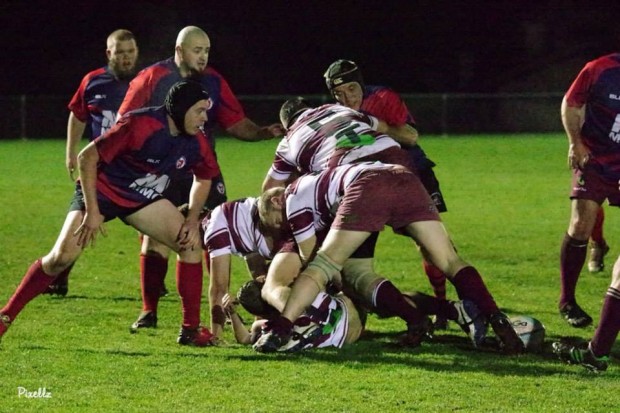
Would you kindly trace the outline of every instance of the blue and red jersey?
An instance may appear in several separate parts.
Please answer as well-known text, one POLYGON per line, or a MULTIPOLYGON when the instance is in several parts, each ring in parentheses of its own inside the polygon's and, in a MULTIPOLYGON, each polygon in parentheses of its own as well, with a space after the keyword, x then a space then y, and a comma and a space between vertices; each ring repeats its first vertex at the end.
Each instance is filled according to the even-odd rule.
POLYGON ((172 180, 191 171, 198 179, 211 179, 219 175, 220 171, 212 150, 201 132, 195 136, 183 134, 172 136, 169 129, 165 108, 161 106, 136 110, 124 116, 105 134, 95 140, 100 159, 97 178, 97 190, 115 204, 127 208, 134 208, 153 201, 161 195, 172 180))
POLYGON ((76 118, 87 125, 89 136, 89 140, 93 140, 104 133, 114 125, 117 117, 118 110, 122 103, 129 86, 129 80, 118 79, 110 70, 107 66, 89 72, 85 75, 73 97, 68 105, 68 109, 72 112, 76 118))
MULTIPOLYGON (((365 86, 363 98, 359 111, 371 115, 393 126, 408 124, 415 128, 416 125, 415 120, 409 111, 406 105, 398 93, 388 87, 382 86, 365 86)), ((405 148, 418 171, 434 167, 435 163, 430 160, 419 145, 411 147, 405 148)))
POLYGON ((601 57, 587 63, 573 82, 566 94, 566 101, 569 107, 581 107, 585 105, 585 117, 581 132, 582 141, 591 151, 593 158, 590 163, 596 165, 604 178, 616 181, 620 178, 620 52, 601 57))
MULTIPOLYGON (((184 80, 181 75, 172 57, 152 65, 139 72, 130 85, 125 98, 119 110, 121 115, 138 108, 163 105, 165 97, 171 86, 177 82, 184 80)), ((207 114, 209 119, 205 125, 205 132, 210 142, 214 145, 213 131, 216 124, 225 129, 229 128, 246 117, 244 110, 225 79, 211 67, 207 67, 200 76, 192 79, 200 82, 205 90, 209 93, 212 105, 207 114)))

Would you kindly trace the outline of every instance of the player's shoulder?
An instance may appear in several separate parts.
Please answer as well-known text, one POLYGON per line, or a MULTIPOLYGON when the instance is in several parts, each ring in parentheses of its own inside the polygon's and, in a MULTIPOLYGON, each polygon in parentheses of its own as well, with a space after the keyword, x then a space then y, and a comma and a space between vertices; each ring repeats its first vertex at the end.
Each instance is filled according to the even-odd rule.
POLYGON ((83 79, 84 80, 82 81, 87 83, 97 78, 108 75, 107 65, 90 71, 84 75, 83 79))
POLYGON ((146 67, 139 72, 136 77, 143 77, 150 76, 155 77, 162 76, 169 73, 174 72, 175 68, 174 60, 172 58, 168 58, 154 63, 146 67))
POLYGON ((224 78, 221 73, 219 73, 216 69, 211 66, 207 66, 202 73, 203 73, 204 76, 209 76, 216 77, 221 79, 225 79, 224 78))
POLYGON ((365 87, 365 98, 371 98, 388 99, 395 98, 400 99, 400 95, 393 89, 387 86, 379 85, 371 85, 365 87))

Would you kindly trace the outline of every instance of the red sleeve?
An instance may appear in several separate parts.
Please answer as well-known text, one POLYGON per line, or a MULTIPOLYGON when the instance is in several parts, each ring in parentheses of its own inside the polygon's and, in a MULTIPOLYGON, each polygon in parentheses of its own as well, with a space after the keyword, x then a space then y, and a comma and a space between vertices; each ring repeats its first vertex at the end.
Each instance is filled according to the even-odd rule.
POLYGON ((390 125, 401 125, 408 123, 415 125, 415 121, 409 111, 406 105, 397 92, 387 88, 383 88, 365 99, 362 105, 361 110, 384 121, 390 125))
POLYGON ((105 71, 105 68, 101 68, 90 72, 84 76, 77 90, 68 105, 68 109, 74 114, 77 119, 84 123, 87 123, 90 112, 86 101, 84 96, 86 88, 91 79, 95 76, 105 71))
POLYGON ((200 179, 211 179, 217 177, 220 173, 220 169, 214 154, 206 136, 201 132, 196 137, 200 145, 200 150, 202 157, 202 162, 194 166, 192 169, 193 174, 200 179))
POLYGON ((596 68, 594 62, 588 62, 580 72, 571 85, 565 96, 568 106, 573 107, 580 107, 587 103, 587 101, 590 89, 596 77, 595 72, 596 68))
POLYGON ((153 84, 153 70, 148 68, 141 71, 130 83, 124 99, 118 111, 118 116, 122 116, 128 112, 137 109, 145 107, 153 92, 154 85, 153 84))
POLYGON ((161 129, 162 125, 155 119, 148 117, 140 117, 141 122, 138 128, 135 123, 138 118, 130 116, 124 116, 119 119, 117 123, 105 133, 93 141, 96 145, 101 161, 105 163, 109 163, 122 153, 140 149, 145 139, 152 135, 156 130, 161 129))
POLYGON ((227 129, 245 118, 246 116, 243 108, 225 79, 221 75, 211 68, 209 68, 211 73, 220 79, 220 97, 221 101, 216 111, 216 118, 217 122, 222 128, 227 129))

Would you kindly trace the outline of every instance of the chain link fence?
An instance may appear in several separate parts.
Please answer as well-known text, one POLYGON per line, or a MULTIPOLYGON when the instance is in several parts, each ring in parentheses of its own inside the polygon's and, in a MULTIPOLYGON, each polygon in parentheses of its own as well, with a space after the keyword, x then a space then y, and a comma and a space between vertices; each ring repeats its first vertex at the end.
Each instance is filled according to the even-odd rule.
MULTIPOLYGON (((421 134, 428 135, 445 135, 456 134, 561 132, 562 128, 559 111, 563 93, 519 93, 517 94, 405 94, 401 95, 414 116, 421 134)), ((0 109, 4 115, 0 120, 0 139, 14 139, 65 138, 68 115, 67 104, 71 96, 22 96, 0 96, 0 109)), ((292 96, 278 95, 240 95, 239 99, 243 105, 249 118, 260 124, 270 124, 278 121, 278 115, 280 104, 292 96)), ((331 97, 326 95, 307 95, 308 102, 316 105, 331 102, 331 97)))

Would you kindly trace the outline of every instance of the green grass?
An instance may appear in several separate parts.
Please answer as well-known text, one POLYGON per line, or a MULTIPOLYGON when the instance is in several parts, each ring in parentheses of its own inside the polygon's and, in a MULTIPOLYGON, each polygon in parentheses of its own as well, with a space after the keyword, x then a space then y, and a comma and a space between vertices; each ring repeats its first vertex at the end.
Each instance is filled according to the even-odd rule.
MULTIPOLYGON (((616 411, 619 376, 617 344, 611 368, 603 375, 594 375, 573 366, 563 365, 549 354, 527 355, 513 358, 471 349, 462 333, 452 324, 450 330, 436 334, 436 342, 411 350, 397 348, 390 343, 404 327, 400 320, 369 318, 370 337, 338 351, 329 349, 292 355, 261 355, 236 344, 228 329, 223 346, 201 349, 179 347, 175 342, 180 319, 180 302, 174 293, 162 300, 158 329, 130 336, 128 327, 140 311, 137 233, 117 220, 107 224, 109 236, 82 257, 75 266, 67 298, 38 297, 25 308, 0 344, 0 411, 158 411, 289 412, 514 411, 616 411), (16 395, 20 386, 32 391, 45 387, 53 396, 48 399, 27 399, 16 395)), ((479 269, 501 307, 511 314, 531 314, 545 323, 549 341, 566 335, 588 340, 595 328, 571 329, 557 315, 559 247, 569 219, 568 193, 570 174, 566 167, 566 141, 562 135, 522 135, 518 136, 430 137, 423 140, 423 147, 434 161, 450 211, 442 216, 461 255, 479 269)), ((3 204, 0 220, 0 306, 10 297, 30 263, 49 250, 61 226, 73 188, 64 168, 64 142, 60 140, 0 141, 0 198, 3 204)), ((257 194, 277 142, 246 143, 223 139, 218 142, 218 153, 231 199, 257 194)), ((404 290, 431 291, 411 242, 386 231, 380 236, 376 268, 404 290)), ((607 214, 606 235, 612 248, 605 272, 599 275, 582 274, 578 289, 579 302, 594 316, 596 325, 605 290, 609 284, 611 263, 620 251, 616 212, 607 214)), ((241 260, 234 260, 233 289, 247 280, 241 260)), ((167 279, 168 288, 175 291, 172 270, 167 279)), ((449 285, 448 296, 456 297, 449 285)))

